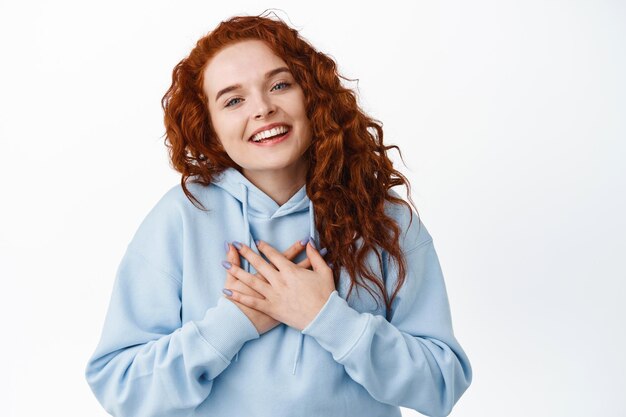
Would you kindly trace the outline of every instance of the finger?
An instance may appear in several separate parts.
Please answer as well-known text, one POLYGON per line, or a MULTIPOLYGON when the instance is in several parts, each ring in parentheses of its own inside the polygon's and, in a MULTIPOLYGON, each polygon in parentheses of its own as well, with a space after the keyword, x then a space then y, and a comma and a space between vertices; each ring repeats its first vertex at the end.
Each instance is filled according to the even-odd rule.
MULTIPOLYGON (((296 241, 293 245, 284 252, 285 257, 291 261, 301 252, 306 249, 306 246, 308 242, 308 237, 301 240, 296 241)), ((308 270, 311 266, 310 260, 306 256, 303 260, 296 264, 297 266, 308 270)))
POLYGON ((310 260, 313 270, 317 272, 323 268, 329 268, 322 256, 317 250, 310 240, 306 247, 307 255, 310 260))
POLYGON ((228 271, 231 275, 254 290, 262 296, 266 298, 266 294, 271 290, 271 285, 261 280, 257 277, 249 273, 240 267, 235 265, 228 266, 227 264, 222 264, 228 271))
MULTIPOLYGON (((229 245, 227 241, 224 241, 225 255, 225 260, 232 264, 238 265, 236 251, 231 245, 229 245)), ((232 284, 237 281, 231 274, 226 271, 226 277, 224 285, 227 286, 232 284)))
MULTIPOLYGON (((251 248, 244 244, 239 242, 233 242, 233 245, 238 249, 238 253, 241 255, 259 272, 271 283, 273 283, 277 270, 258 254, 254 252, 251 248)), ((281 254, 279 254, 285 262, 290 262, 281 254)))
MULTIPOLYGON (((226 241, 224 241, 224 246, 226 250, 226 260, 232 265, 240 266, 240 257, 236 249, 226 241)), ((225 286, 230 286, 234 285, 239 282, 232 274, 230 274, 227 269, 226 274, 225 286)), ((238 285, 242 287, 242 292, 252 295, 252 294, 256 294, 256 291, 251 288, 249 288, 240 282, 238 285)))
MULTIPOLYGON (((291 261, 301 252, 306 249, 306 245, 308 242, 308 237, 297 241, 283 253, 287 259, 291 261)), ((311 266, 309 259, 305 258, 296 265, 302 268, 309 269, 311 266)))
POLYGON ((292 260, 300 253, 306 248, 306 244, 308 243, 308 238, 306 239, 296 241, 293 245, 283 252, 283 254, 287 259, 292 260))
MULTIPOLYGON (((264 297, 255 290, 233 276, 230 272, 226 271, 226 276, 225 285, 226 287, 235 289, 244 294, 258 297, 263 298, 264 297)), ((226 241, 225 240, 224 245, 226 252, 226 260, 232 264, 240 267, 240 257, 235 248, 226 241)), ((264 280, 266 282, 264 278, 259 275, 259 278, 264 280)))
MULTIPOLYGON (((296 242, 295 244, 284 252, 285 256, 292 261, 293 257, 288 256, 295 252, 299 253, 302 249, 306 249, 308 243, 310 238, 308 238, 296 242)), ((299 267, 306 269, 312 268, 311 260, 307 257, 295 265, 299 267)), ((323 258, 327 253, 327 248, 323 248, 318 252, 323 258)))
POLYGON ((257 247, 270 261, 278 270, 287 269, 294 264, 288 259, 280 252, 266 242, 259 240, 257 243, 257 247))
MULTIPOLYGON (((230 262, 232 265, 241 266, 240 260, 240 256, 237 250, 234 246, 229 244, 228 241, 224 241, 224 245, 226 250, 226 260, 230 262)), ((227 283, 231 282, 237 279, 230 274, 228 274, 227 279, 227 283)), ((257 272, 256 276, 263 281, 269 283, 261 274, 257 272)), ((257 292, 252 289, 248 287, 251 292, 258 294, 257 292)), ((303 245, 303 250, 305 247, 303 245)))
MULTIPOLYGON (((306 243, 309 241, 305 239, 303 244, 301 240, 294 242, 294 244, 282 253, 287 259, 292 260, 301 252, 306 249, 306 243)), ((310 268, 310 263, 306 257, 305 259, 296 265, 306 268, 310 268)), ((255 275, 266 282, 268 282, 258 271, 255 275)))
POLYGON ((253 275, 256 277, 260 280, 268 284, 269 284, 269 281, 258 272, 253 275))
POLYGON ((258 298, 265 298, 264 296, 246 284, 241 280, 237 279, 236 277, 231 274, 227 272, 229 278, 224 284, 225 287, 236 290, 244 294, 257 297, 258 298))
MULTIPOLYGON (((301 252, 305 250, 309 239, 297 240, 293 245, 283 252, 283 254, 287 259, 292 260, 301 252)), ((239 254, 234 246, 225 241, 223 245, 227 248, 226 255, 226 260, 235 265, 240 266, 240 258, 239 254)), ((311 263, 309 259, 305 258, 296 265, 307 270, 311 267, 311 263)), ((255 275, 265 282, 269 282, 258 271, 255 275)), ((323 256, 325 253, 325 248, 320 251, 323 256)))
POLYGON ((260 298, 254 297, 247 295, 241 293, 236 290, 230 289, 225 288, 223 291, 226 297, 263 313, 267 314, 267 312, 269 305, 268 301, 260 298))
POLYGON ((295 264, 299 267, 307 269, 311 267, 311 263, 309 259, 307 258, 306 258, 300 262, 297 264, 295 264))
POLYGON ((240 266, 240 258, 238 253, 236 249, 226 241, 223 243, 225 244, 225 248, 229 248, 228 249, 226 253, 226 260, 230 262, 234 265, 240 266))
MULTIPOLYGON (((306 258, 297 264, 297 266, 302 268, 307 269, 311 268, 312 266, 310 259, 308 257, 306 258)), ((320 250, 319 253, 321 256, 325 256, 327 252, 327 250, 328 249, 324 248, 320 250)))

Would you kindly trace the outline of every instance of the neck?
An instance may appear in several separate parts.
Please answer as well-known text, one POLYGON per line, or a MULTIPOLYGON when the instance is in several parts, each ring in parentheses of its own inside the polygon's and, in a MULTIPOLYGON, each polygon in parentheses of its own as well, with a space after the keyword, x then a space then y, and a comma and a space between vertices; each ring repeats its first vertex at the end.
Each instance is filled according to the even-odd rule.
POLYGON ((306 175, 308 164, 304 163, 298 163, 293 166, 278 170, 251 170, 243 169, 242 174, 257 187, 265 193, 280 206, 289 200, 306 182, 306 175))

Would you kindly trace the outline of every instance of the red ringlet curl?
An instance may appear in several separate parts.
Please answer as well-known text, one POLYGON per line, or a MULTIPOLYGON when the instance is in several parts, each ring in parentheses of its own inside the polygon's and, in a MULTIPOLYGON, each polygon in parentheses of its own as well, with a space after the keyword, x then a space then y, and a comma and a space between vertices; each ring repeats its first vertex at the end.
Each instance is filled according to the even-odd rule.
POLYGON ((336 284, 342 267, 348 272, 351 282, 347 297, 356 285, 363 288, 378 301, 372 290, 376 288, 384 301, 388 318, 395 297, 405 280, 406 264, 399 242, 401 231, 396 222, 384 212, 385 201, 410 207, 407 202, 387 193, 393 186, 406 185, 412 206, 409 181, 393 165, 386 152, 394 147, 402 155, 398 146, 384 146, 382 123, 367 116, 358 106, 355 93, 341 84, 335 62, 328 56, 317 51, 293 29, 280 19, 260 16, 236 16, 220 23, 215 29, 199 40, 188 56, 179 62, 173 70, 172 83, 161 102, 164 111, 165 139, 172 167, 182 174, 181 185, 190 201, 204 207, 187 189, 186 182, 191 176, 192 182, 209 185, 214 177, 229 167, 241 169, 227 154, 221 145, 211 124, 206 95, 203 91, 203 72, 208 61, 225 46, 244 40, 260 40, 265 42, 275 54, 284 60, 304 93, 306 109, 312 131, 312 143, 307 152, 309 166, 306 178, 306 191, 315 208, 316 229, 320 232, 320 244, 328 249, 326 260, 332 262, 336 284), (394 260, 398 268, 398 280, 390 298, 383 283, 364 262, 370 250, 374 251, 381 269, 384 253, 394 260))

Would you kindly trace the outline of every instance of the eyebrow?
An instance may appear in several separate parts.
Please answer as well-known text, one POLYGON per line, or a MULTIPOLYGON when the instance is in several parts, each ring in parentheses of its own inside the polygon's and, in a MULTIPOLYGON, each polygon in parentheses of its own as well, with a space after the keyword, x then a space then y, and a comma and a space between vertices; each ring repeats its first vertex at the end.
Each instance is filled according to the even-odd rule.
MULTIPOLYGON (((279 73, 284 72, 290 72, 290 70, 286 67, 280 67, 274 69, 270 71, 265 74, 265 79, 271 78, 273 76, 279 73)), ((225 94, 231 91, 238 89, 242 87, 241 84, 237 84, 225 88, 219 91, 216 96, 215 101, 217 101, 221 95, 225 94)))

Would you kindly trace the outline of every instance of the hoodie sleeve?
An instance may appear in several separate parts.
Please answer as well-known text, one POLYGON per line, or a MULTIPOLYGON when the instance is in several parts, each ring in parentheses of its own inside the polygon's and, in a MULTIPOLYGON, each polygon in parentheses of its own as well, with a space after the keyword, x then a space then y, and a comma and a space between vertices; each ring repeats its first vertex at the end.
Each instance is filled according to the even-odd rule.
MULTIPOLYGON (((367 390, 372 397, 381 402, 392 405, 410 408, 428 416, 448 416, 455 404, 472 382, 472 370, 468 358, 453 334, 450 309, 442 272, 432 239, 421 223, 422 232, 416 239, 421 242, 405 253, 407 265, 406 281, 394 301, 390 322, 383 316, 357 312, 335 290, 313 321, 302 332, 311 336, 325 349, 330 352, 335 360, 343 365, 348 375, 367 390)), ((397 280, 397 269, 390 270, 385 282, 397 280)))
POLYGON ((160 201, 143 222, 126 251, 119 265, 100 341, 85 370, 86 379, 97 399, 109 414, 121 417, 187 416, 210 395, 214 379, 229 365, 232 358, 241 348, 246 341, 259 337, 258 332, 244 314, 231 302, 223 297, 198 320, 181 323, 182 240, 182 220, 179 212, 172 207, 171 201, 166 199, 160 201))

